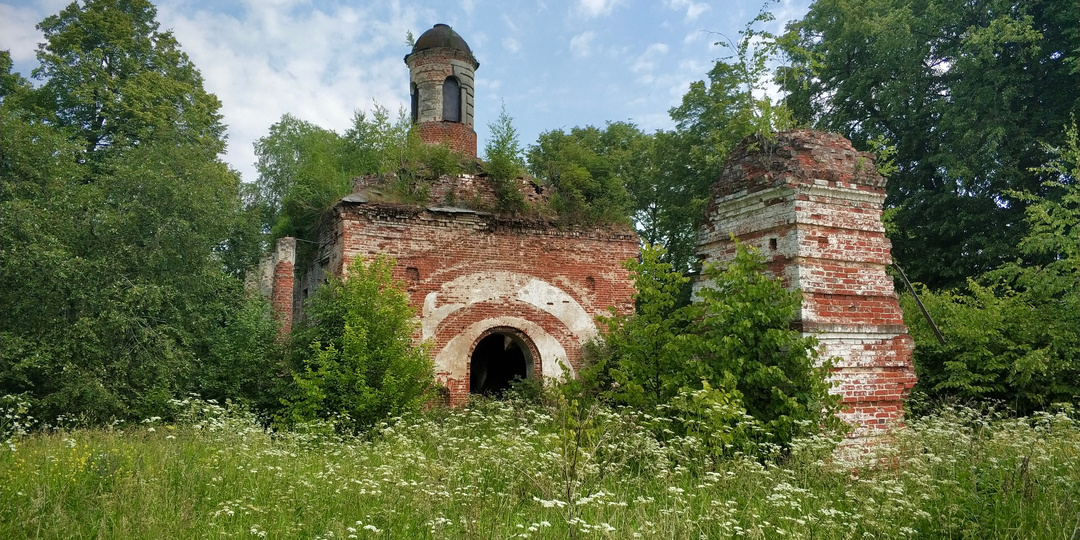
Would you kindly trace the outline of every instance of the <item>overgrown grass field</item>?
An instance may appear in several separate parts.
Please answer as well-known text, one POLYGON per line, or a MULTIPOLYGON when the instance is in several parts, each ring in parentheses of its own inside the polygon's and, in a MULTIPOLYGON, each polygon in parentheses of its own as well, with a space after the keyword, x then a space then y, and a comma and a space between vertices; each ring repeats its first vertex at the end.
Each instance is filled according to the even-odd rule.
POLYGON ((483 402, 458 410, 437 410, 396 422, 365 438, 341 438, 319 428, 305 432, 268 432, 251 415, 192 400, 175 424, 157 420, 109 429, 56 429, 29 435, 0 450, 0 538, 728 538, 1075 538, 1080 510, 1080 424, 1074 410, 1016 419, 961 408, 914 420, 873 458, 846 464, 835 461, 830 440, 801 440, 787 456, 763 463, 748 458, 708 459, 692 437, 658 441, 638 418, 598 406, 572 422, 553 408, 512 402, 483 402))

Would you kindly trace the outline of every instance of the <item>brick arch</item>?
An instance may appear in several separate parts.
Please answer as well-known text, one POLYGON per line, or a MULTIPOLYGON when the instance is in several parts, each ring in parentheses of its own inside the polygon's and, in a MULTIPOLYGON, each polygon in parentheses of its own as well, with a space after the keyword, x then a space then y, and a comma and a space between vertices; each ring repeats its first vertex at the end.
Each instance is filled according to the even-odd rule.
POLYGON ((504 271, 483 271, 457 276, 440 284, 439 289, 424 296, 421 313, 421 330, 423 339, 435 337, 452 317, 460 316, 459 311, 481 305, 491 313, 503 313, 501 306, 513 304, 515 313, 526 309, 530 314, 527 318, 553 318, 569 331, 569 336, 578 342, 584 342, 596 335, 597 331, 593 317, 574 296, 562 288, 528 273, 504 271))
POLYGON ((454 333, 442 348, 436 352, 434 360, 437 379, 447 386, 450 392, 449 401, 452 406, 466 402, 469 394, 470 357, 476 345, 483 336, 491 335, 492 331, 500 328, 513 330, 528 338, 531 343, 530 353, 534 354, 534 365, 539 364, 545 378, 574 377, 574 371, 569 362, 559 361, 568 358, 567 350, 559 340, 538 323, 519 317, 504 315, 480 319, 454 333))
MULTIPOLYGON (((478 393, 479 389, 472 386, 475 379, 477 356, 481 343, 495 336, 501 336, 509 339, 523 353, 524 367, 524 379, 535 379, 543 373, 543 358, 538 348, 527 333, 513 326, 493 326, 480 334, 473 342, 469 348, 468 374, 470 383, 469 388, 469 393, 478 393)), ((490 365, 481 367, 490 370, 490 365)))
POLYGON ((546 376, 560 376, 564 371, 556 365, 563 362, 572 374, 581 366, 581 346, 586 340, 578 336, 560 320, 550 314, 523 303, 491 301, 471 305, 458 311, 443 321, 436 333, 428 338, 437 359, 448 348, 455 351, 455 355, 468 354, 480 332, 499 326, 507 326, 524 333, 537 344, 540 364, 544 369, 541 373, 546 376), (469 343, 452 343, 458 336, 471 331, 469 343), (554 339, 558 346, 542 346, 543 337, 538 338, 539 334, 554 339), (487 323, 486 327, 477 329, 478 323, 487 323), (498 321, 526 321, 503 324, 498 321), (470 349, 463 352, 465 345, 470 349))

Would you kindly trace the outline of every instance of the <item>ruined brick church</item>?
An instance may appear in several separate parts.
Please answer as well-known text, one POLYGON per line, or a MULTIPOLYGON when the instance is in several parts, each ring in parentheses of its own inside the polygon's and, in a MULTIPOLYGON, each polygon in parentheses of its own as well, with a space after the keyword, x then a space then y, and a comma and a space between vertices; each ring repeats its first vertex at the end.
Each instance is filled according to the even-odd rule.
MULTIPOLYGON (((596 316, 633 311, 633 286, 621 262, 639 255, 638 237, 630 227, 616 225, 569 227, 539 216, 530 218, 469 208, 448 201, 492 201, 495 193, 491 180, 483 174, 439 178, 432 187, 427 204, 401 204, 381 199, 371 177, 355 179, 354 190, 327 212, 317 235, 314 259, 307 267, 297 267, 295 238, 279 238, 274 253, 264 261, 265 287, 286 330, 304 302, 328 274, 342 275, 353 258, 383 255, 395 258, 394 278, 403 282, 420 319, 415 339, 430 342, 437 379, 449 389, 449 404, 465 403, 470 393, 497 392, 518 376, 525 378, 571 376, 581 367, 583 345, 597 335, 596 316)), ((892 261, 881 220, 885 181, 875 172, 871 156, 855 151, 843 137, 806 131, 779 134, 771 143, 737 147, 712 190, 712 199, 702 223, 698 251, 703 262, 722 262, 734 256, 731 234, 762 251, 772 272, 788 286, 803 290, 804 301, 798 325, 819 337, 824 355, 841 357, 833 373, 846 407, 845 417, 867 434, 902 420, 902 403, 915 380, 911 363, 912 341, 906 330, 886 267, 892 261)), ((412 119, 423 142, 446 145, 475 159, 478 139, 474 130, 474 75, 479 65, 464 38, 440 23, 420 36, 405 59, 409 70, 412 119)), ((530 202, 544 202, 545 192, 522 178, 519 187, 530 202)))

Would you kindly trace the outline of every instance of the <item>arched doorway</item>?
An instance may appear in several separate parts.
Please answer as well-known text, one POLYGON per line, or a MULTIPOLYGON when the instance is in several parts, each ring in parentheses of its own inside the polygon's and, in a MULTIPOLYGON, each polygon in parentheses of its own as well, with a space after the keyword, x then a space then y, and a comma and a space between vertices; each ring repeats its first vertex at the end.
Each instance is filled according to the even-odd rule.
POLYGON ((515 379, 524 379, 533 377, 537 367, 535 360, 538 356, 535 346, 523 332, 509 327, 497 327, 484 332, 474 345, 470 357, 470 394, 496 395, 508 390, 515 379))

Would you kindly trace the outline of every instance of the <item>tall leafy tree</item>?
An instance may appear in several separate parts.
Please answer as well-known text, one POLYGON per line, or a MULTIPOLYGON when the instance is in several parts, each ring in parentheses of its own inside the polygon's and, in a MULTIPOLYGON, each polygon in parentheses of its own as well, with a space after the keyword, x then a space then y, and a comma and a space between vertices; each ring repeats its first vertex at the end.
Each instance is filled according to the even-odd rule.
POLYGON ((341 431, 355 432, 365 430, 390 417, 418 411, 425 401, 433 385, 433 365, 426 347, 413 343, 416 315, 402 284, 390 276, 395 263, 392 259, 378 257, 370 261, 355 259, 349 266, 347 280, 335 277, 318 289, 306 307, 306 317, 295 327, 292 335, 294 383, 281 418, 287 422, 301 422, 319 419, 334 420, 341 431))
POLYGON ((273 371, 260 363, 268 357, 254 354, 245 363, 230 355, 224 340, 231 336, 265 335, 265 325, 235 318, 244 293, 238 277, 227 272, 229 238, 240 227, 240 178, 218 158, 224 144, 216 98, 203 90, 200 76, 167 33, 157 33, 153 6, 144 1, 97 1, 72 5, 41 23, 47 41, 40 47, 38 75, 49 78, 39 90, 7 84, 0 114, 4 136, 0 162, 0 311, 0 393, 29 393, 40 417, 74 412, 91 421, 160 415, 168 398, 204 388, 207 379, 240 379, 206 367, 209 361, 265 375, 273 371))
POLYGON ((779 41, 775 36, 756 27, 773 19, 770 13, 764 10, 740 31, 737 40, 718 43, 728 47, 732 54, 715 63, 705 80, 693 82, 679 105, 668 111, 677 128, 671 131, 659 131, 654 136, 650 166, 628 186, 634 201, 634 218, 644 239, 651 243, 661 243, 666 247, 665 259, 680 271, 693 270, 697 264, 696 249, 698 229, 710 196, 710 187, 716 180, 730 150, 747 136, 769 137, 771 133, 792 127, 791 114, 786 107, 773 104, 766 91, 770 63, 778 53, 779 41))
POLYGON ((696 250, 698 230, 710 196, 710 188, 717 179, 730 151, 745 137, 756 134, 768 135, 774 130, 788 126, 781 109, 774 108, 768 99, 754 97, 757 81, 746 78, 760 75, 746 66, 748 59, 718 60, 708 74, 708 80, 693 82, 679 105, 668 112, 677 125, 674 131, 656 133, 656 172, 648 188, 653 192, 647 198, 653 201, 649 211, 655 212, 655 242, 663 242, 668 251, 668 260, 684 272, 696 266, 696 250))
POLYGON ((9 96, 22 95, 27 93, 31 87, 28 81, 17 73, 12 73, 13 62, 9 51, 0 51, 0 101, 7 100, 9 96))
POLYGON ((1026 217, 1030 229, 1018 248, 1029 261, 1017 260, 969 281, 965 289, 958 291, 922 292, 923 301, 945 335, 945 344, 937 340, 907 294, 903 299, 907 322, 916 341, 915 364, 920 379, 916 391, 932 398, 998 399, 1022 414, 1043 408, 1055 402, 1080 402, 1080 294, 1080 184, 1080 142, 1075 124, 1065 130, 1065 145, 1051 150, 1057 157, 1041 169, 1050 179, 1046 185, 1062 195, 1053 200, 1030 193, 1017 194, 1030 202, 1026 217))
POLYGON ((1048 159, 1041 143, 1060 145, 1061 129, 1080 108, 1080 72, 1077 64, 1080 35, 1075 2, 1068 0, 977 0, 965 3, 942 0, 818 0, 804 18, 791 26, 785 41, 793 66, 780 72, 778 81, 789 94, 787 102, 800 118, 826 130, 841 132, 865 149, 869 140, 880 135, 896 143, 896 172, 889 181, 887 205, 891 211, 893 254, 913 278, 934 287, 957 285, 1020 255, 1017 247, 1029 228, 1024 221, 1026 203, 1016 192, 1053 196, 1054 189, 1043 185, 1046 175, 1034 169, 1048 159))
POLYGON ((536 144, 530 146, 527 153, 529 171, 536 177, 554 188, 552 207, 564 221, 579 223, 626 222, 630 209, 630 201, 626 186, 633 176, 642 172, 637 160, 648 155, 648 137, 632 124, 614 121, 602 129, 591 126, 574 128, 568 133, 563 130, 553 130, 541 134, 536 144))
POLYGON ((254 195, 254 206, 260 209, 263 229, 274 237, 293 236, 311 238, 321 215, 352 189, 351 180, 357 176, 373 174, 383 175, 385 195, 406 202, 426 201, 427 182, 444 174, 452 174, 461 169, 463 157, 444 145, 428 145, 421 141, 403 110, 393 120, 386 108, 376 104, 371 115, 358 111, 354 116, 352 126, 340 134, 287 114, 271 127, 268 134, 255 143, 259 176, 254 195))
POLYGON ((612 401, 652 411, 663 410, 675 421, 670 427, 700 436, 714 456, 753 447, 753 443, 766 442, 785 445, 797 437, 815 433, 822 427, 838 428, 838 398, 829 394, 828 375, 832 362, 816 362, 817 340, 790 328, 802 300, 797 292, 785 290, 779 280, 764 275, 764 258, 751 248, 738 243, 735 258, 724 266, 708 264, 703 269, 704 280, 698 290, 699 302, 679 308, 678 299, 685 277, 661 260, 662 249, 646 245, 640 260, 625 263, 635 281, 637 312, 605 318, 602 345, 596 349, 600 368, 611 382, 603 394, 612 401))
POLYGON ((485 170, 493 180, 500 209, 510 212, 521 210, 525 205, 524 197, 518 187, 517 178, 525 172, 525 162, 517 131, 503 103, 500 113, 495 122, 489 124, 490 137, 485 146, 485 170))
POLYGON ((270 133, 256 141, 259 193, 265 209, 265 224, 274 236, 309 236, 317 222, 321 212, 349 192, 351 172, 346 162, 346 147, 343 138, 336 133, 286 114, 270 128, 270 133))
POLYGON ((92 155, 109 148, 123 149, 138 144, 141 140, 167 136, 185 144, 206 148, 216 155, 224 149, 224 129, 219 112, 220 103, 216 97, 204 90, 201 75, 181 49, 170 31, 159 31, 154 6, 147 0, 90 0, 82 4, 73 2, 59 13, 47 18, 38 25, 45 38, 38 51, 39 67, 34 70, 34 76, 45 81, 38 94, 43 108, 51 112, 50 120, 59 126, 74 128, 84 142, 84 149, 92 155))

